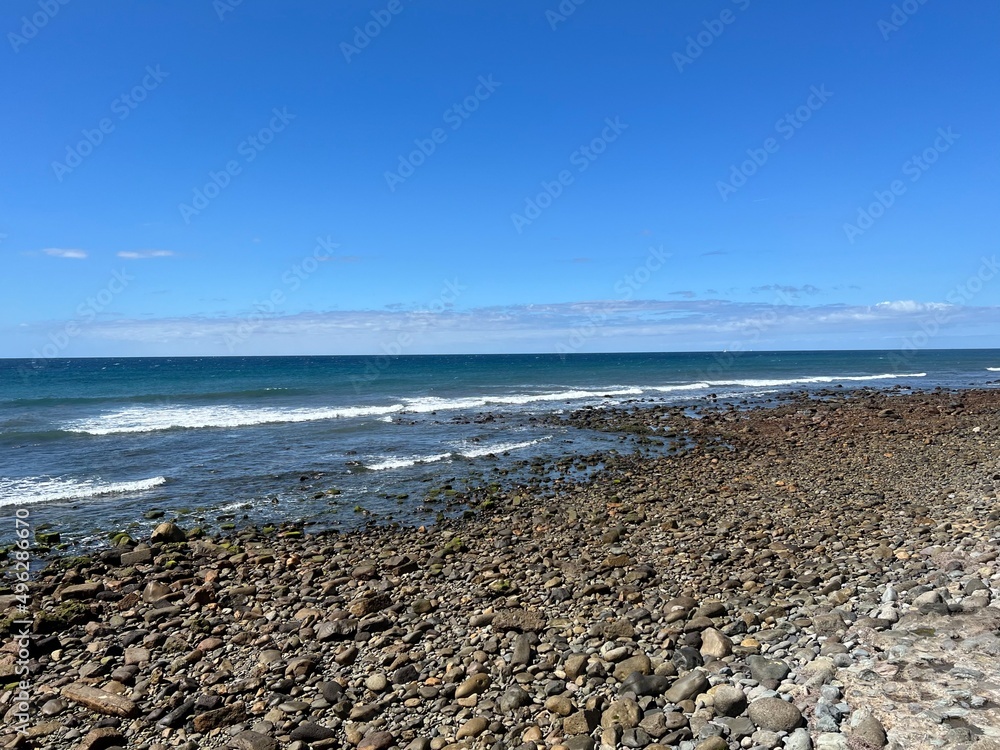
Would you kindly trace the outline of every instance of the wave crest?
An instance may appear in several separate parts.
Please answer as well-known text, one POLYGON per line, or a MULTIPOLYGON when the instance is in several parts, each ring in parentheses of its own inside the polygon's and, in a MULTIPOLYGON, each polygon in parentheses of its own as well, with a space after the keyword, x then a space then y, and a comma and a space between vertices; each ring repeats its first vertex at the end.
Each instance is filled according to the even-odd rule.
POLYGON ((6 506, 56 501, 77 500, 117 495, 133 494, 143 492, 165 484, 167 479, 162 476, 127 482, 103 482, 99 480, 82 480, 45 477, 31 477, 20 479, 0 478, 0 507, 6 506))

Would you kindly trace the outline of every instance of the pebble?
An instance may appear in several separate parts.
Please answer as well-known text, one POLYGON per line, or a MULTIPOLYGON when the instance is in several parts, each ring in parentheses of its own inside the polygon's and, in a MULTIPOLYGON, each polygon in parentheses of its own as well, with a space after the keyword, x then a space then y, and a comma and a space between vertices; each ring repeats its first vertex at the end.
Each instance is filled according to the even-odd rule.
MULTIPOLYGON (((359 532, 315 535, 287 525, 267 534, 241 529, 218 539, 166 528, 147 546, 130 542, 70 568, 39 573, 34 598, 55 620, 39 623, 34 725, 47 748, 108 742, 160 750, 225 744, 257 750, 335 746, 440 750, 455 742, 536 750, 541 745, 592 750, 597 734, 605 745, 634 748, 843 750, 849 741, 906 747, 910 707, 908 679, 928 645, 941 648, 944 673, 922 672, 923 713, 943 745, 973 743, 972 731, 947 722, 987 722, 999 704, 990 691, 997 678, 1000 576, 995 550, 999 527, 988 419, 979 434, 958 428, 950 394, 888 395, 862 389, 852 397, 833 389, 821 401, 792 397, 767 411, 705 406, 694 420, 677 407, 649 403, 631 412, 583 408, 562 418, 592 429, 661 420, 664 434, 686 435, 691 451, 659 458, 619 454, 587 484, 539 479, 527 487, 491 489, 493 508, 416 531, 374 524, 359 532), (867 708, 902 717, 886 731, 867 708), (890 401, 895 417, 867 426, 890 401)), ((994 415, 998 397, 964 392, 965 409, 994 415)))

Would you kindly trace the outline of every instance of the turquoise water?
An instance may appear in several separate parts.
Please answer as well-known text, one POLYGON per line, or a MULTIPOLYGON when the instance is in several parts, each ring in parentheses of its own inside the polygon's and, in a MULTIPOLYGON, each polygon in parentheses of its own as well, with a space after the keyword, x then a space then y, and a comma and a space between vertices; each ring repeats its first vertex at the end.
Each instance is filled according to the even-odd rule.
POLYGON ((169 514, 185 509, 209 525, 228 520, 304 520, 318 525, 348 527, 366 519, 355 508, 409 522, 432 520, 435 511, 419 503, 429 487, 470 477, 489 478, 521 462, 622 446, 619 438, 540 423, 537 416, 584 406, 635 401, 696 403, 712 393, 721 398, 759 398, 793 389, 909 386, 916 388, 985 386, 1000 380, 1000 350, 930 351, 912 352, 779 352, 558 355, 508 355, 377 357, 305 357, 0 360, 0 515, 30 505, 34 521, 54 523, 72 541, 94 542, 109 528, 144 528, 143 513, 153 507, 169 514))

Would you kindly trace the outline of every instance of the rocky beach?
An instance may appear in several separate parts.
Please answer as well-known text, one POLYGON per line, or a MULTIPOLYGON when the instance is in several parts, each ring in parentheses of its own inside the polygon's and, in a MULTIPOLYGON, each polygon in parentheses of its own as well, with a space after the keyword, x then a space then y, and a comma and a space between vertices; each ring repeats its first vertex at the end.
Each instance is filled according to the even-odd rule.
POLYGON ((165 519, 146 540, 121 536, 95 555, 56 559, 30 582, 30 639, 23 639, 11 577, 0 593, 0 711, 5 713, 0 748, 181 748, 419 750, 450 748, 626 748, 844 750, 1000 749, 1000 505, 1000 391, 830 390, 748 408, 723 403, 696 408, 642 404, 620 409, 584 409, 559 418, 584 426, 672 442, 667 455, 580 456, 538 474, 537 481, 468 498, 468 512, 423 529, 376 525, 357 532, 312 535, 292 526, 241 529, 213 538, 165 519), (602 466, 583 481, 567 470, 599 459, 602 466), (27 701, 27 731, 15 729, 27 701))

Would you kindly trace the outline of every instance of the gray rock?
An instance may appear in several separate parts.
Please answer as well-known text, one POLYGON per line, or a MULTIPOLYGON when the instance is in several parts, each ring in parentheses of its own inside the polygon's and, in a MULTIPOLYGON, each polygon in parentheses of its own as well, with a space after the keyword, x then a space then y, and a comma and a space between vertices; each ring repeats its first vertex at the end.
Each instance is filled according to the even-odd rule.
POLYGON ((255 731, 247 730, 239 733, 232 738, 232 745, 239 750, 277 750, 278 744, 276 740, 268 736, 255 731))
POLYGON ((647 732, 651 737, 658 738, 666 734, 669 730, 666 713, 665 715, 662 711, 648 712, 642 720, 639 726, 647 732))
POLYGON ((753 721, 755 725, 763 729, 778 732, 784 731, 789 732, 799 726, 802 721, 802 714, 796 706, 779 698, 761 698, 750 704, 748 711, 749 718, 753 721))
POLYGON ((499 701, 499 705, 500 709, 504 714, 508 714, 522 707, 530 705, 533 701, 531 695, 517 685, 513 685, 504 691, 499 701))
POLYGON ((840 733, 823 732, 816 737, 816 742, 814 746, 815 750, 850 750, 847 737, 840 733))
POLYGON ((622 734, 621 743, 623 746, 631 748, 642 748, 650 743, 650 736, 641 728, 633 728, 625 729, 622 734))
POLYGON ((716 717, 712 722, 728 728, 730 738, 738 740, 753 735, 757 730, 753 723, 747 717, 716 717))
POLYGON ((595 746, 595 742, 593 738, 588 735, 580 735, 566 740, 563 744, 570 750, 594 750, 595 746))
POLYGON ((623 681, 619 693, 631 692, 638 696, 659 696, 664 694, 667 690, 669 686, 669 679, 660 675, 645 675, 637 673, 633 673, 623 681))
POLYGON ((417 681, 420 676, 419 670, 412 664, 406 664, 393 671, 391 678, 393 683, 398 685, 417 681))
POLYGON ((138 548, 131 552, 126 552, 121 555, 120 562, 122 567, 131 567, 136 565, 150 563, 152 560, 152 552, 150 548, 146 547, 138 548))
POLYGON ((747 662, 750 668, 752 678, 766 687, 774 688, 789 675, 790 669, 786 663, 777 659, 771 659, 757 655, 753 655, 748 658, 747 662))
POLYGON ((683 646, 674 650, 671 659, 679 673, 689 671, 703 665, 703 659, 700 652, 692 647, 688 646, 683 646))
POLYGON ((713 699, 716 713, 723 716, 732 717, 738 716, 743 712, 747 705, 746 695, 740 688, 729 685, 720 685, 710 690, 713 699))
POLYGON ((46 716, 54 716, 64 711, 66 707, 66 703, 62 700, 58 698, 47 700, 41 707, 41 713, 46 716))
POLYGON ((798 728, 791 733, 785 740, 784 745, 785 750, 812 750, 813 746, 808 730, 802 728, 798 728))
POLYGON ((336 732, 332 729, 307 720, 291 731, 290 736, 292 740, 298 740, 310 743, 330 739, 336 736, 336 732))
POLYGON ((881 748, 885 747, 887 740, 886 733, 880 721, 872 715, 868 715, 860 721, 851 733, 851 737, 856 737, 871 747, 876 748, 881 748))
POLYGON ((694 697, 708 689, 710 683, 705 673, 699 670, 691 672, 677 680, 665 694, 665 698, 672 703, 677 703, 694 697))
POLYGON ((517 636, 514 643, 512 665, 517 666, 528 666, 532 661, 534 646, 538 641, 537 635, 533 632, 527 632, 517 636))
POLYGON ((778 747, 782 743, 781 736, 776 732, 761 729, 754 732, 751 736, 752 742, 757 746, 771 750, 778 747))

